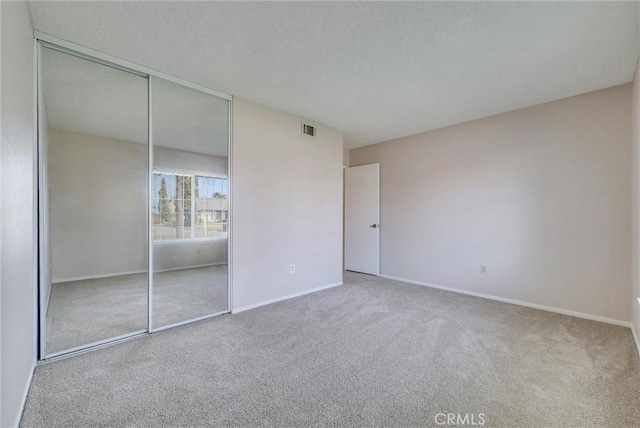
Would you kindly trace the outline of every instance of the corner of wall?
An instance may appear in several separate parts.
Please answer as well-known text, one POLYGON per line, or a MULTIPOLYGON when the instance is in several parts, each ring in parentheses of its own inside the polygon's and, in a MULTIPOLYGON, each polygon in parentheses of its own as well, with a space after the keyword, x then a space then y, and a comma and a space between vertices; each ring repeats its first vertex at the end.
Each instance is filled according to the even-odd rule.
POLYGON ((28 3, 21 2, 0 2, 0 13, 2 37, 2 120, 1 183, 2 200, 12 200, 11 204, 0 205, 0 232, 2 236, 0 247, 2 292, 0 358, 1 363, 0 372, 0 426, 6 427, 17 426, 20 420, 36 362, 36 278, 35 192, 35 155, 36 139, 35 78, 35 45, 28 3))

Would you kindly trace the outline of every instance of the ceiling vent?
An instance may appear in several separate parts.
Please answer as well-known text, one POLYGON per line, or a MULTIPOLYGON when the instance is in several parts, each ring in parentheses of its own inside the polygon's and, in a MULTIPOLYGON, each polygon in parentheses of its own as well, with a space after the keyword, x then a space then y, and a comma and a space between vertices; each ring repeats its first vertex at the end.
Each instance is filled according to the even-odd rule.
POLYGON ((311 137, 315 137, 316 135, 316 127, 312 125, 303 122, 302 125, 302 134, 311 137))

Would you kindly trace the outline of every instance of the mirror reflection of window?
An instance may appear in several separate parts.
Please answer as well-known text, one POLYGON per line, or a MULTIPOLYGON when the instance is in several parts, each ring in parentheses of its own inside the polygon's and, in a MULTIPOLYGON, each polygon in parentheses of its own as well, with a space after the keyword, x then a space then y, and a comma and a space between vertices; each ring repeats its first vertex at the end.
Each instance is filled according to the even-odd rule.
POLYGON ((225 178, 201 176, 195 176, 195 238, 227 238, 228 210, 228 180, 225 178))
POLYGON ((153 214, 154 240, 160 241, 190 239, 211 238, 226 238, 228 226, 228 179, 201 175, 190 175, 161 172, 154 172, 154 195, 153 214))

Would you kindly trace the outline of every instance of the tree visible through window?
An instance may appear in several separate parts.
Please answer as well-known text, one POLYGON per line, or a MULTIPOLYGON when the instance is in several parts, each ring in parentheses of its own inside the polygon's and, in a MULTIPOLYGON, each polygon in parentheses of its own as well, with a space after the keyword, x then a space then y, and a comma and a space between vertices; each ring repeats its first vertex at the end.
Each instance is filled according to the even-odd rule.
POLYGON ((154 240, 179 240, 188 239, 226 237, 228 221, 228 179, 206 176, 154 172, 154 196, 153 214, 154 240))

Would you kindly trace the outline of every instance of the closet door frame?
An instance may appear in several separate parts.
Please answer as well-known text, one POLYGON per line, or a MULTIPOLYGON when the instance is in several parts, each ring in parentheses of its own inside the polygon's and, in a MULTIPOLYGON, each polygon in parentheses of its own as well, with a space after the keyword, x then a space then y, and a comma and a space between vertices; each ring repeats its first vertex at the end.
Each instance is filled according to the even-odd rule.
POLYGON ((37 232, 37 245, 34 256, 37 261, 37 284, 36 282, 38 329, 36 344, 38 351, 38 364, 65 358, 149 335, 154 332, 232 312, 232 279, 233 193, 232 187, 233 179, 232 168, 233 96, 153 70, 149 68, 96 51, 38 31, 33 31, 36 44, 36 91, 35 99, 37 115, 37 178, 34 182, 34 189, 37 203, 34 208, 35 228, 37 232), (48 303, 44 288, 47 269, 44 251, 50 251, 45 230, 49 215, 44 205, 48 183, 45 177, 43 129, 42 121, 44 116, 42 73, 42 48, 48 48, 147 78, 148 113, 147 118, 148 131, 147 196, 146 206, 147 210, 148 284, 147 327, 146 331, 139 331, 90 343, 80 346, 53 353, 47 353, 46 346, 47 329, 46 314, 48 303), (152 109, 154 77, 163 79, 228 101, 228 120, 227 163, 229 195, 228 200, 227 259, 227 310, 154 329, 153 320, 153 198, 153 113, 152 109))

